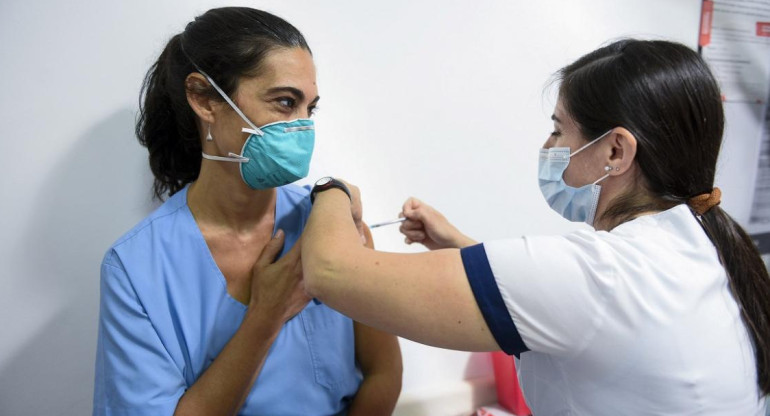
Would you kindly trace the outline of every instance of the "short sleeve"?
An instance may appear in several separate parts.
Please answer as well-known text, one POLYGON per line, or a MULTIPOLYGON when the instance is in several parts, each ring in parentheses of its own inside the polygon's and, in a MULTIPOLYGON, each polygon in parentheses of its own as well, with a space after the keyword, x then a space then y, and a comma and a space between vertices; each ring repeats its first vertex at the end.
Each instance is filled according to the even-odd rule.
POLYGON ((477 302, 492 333, 500 346, 506 353, 515 355, 528 350, 564 356, 579 352, 589 343, 604 319, 606 300, 613 288, 613 273, 611 255, 602 249, 603 243, 591 234, 574 233, 568 236, 528 237, 490 242, 465 248, 461 251, 464 267, 477 302))
POLYGON ((186 387, 183 375, 167 352, 136 294, 124 269, 113 252, 108 252, 101 267, 101 292, 94 395, 94 415, 118 415, 122 416, 143 415, 172 415, 186 387))

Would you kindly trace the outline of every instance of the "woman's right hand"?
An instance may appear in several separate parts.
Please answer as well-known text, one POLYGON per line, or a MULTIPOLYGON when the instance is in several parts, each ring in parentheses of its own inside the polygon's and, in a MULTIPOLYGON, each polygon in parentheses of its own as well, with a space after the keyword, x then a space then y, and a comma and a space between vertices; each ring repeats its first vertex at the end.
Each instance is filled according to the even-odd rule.
POLYGON ((460 248, 476 244, 474 240, 466 236, 455 227, 438 211, 416 198, 411 197, 403 204, 401 216, 408 218, 400 225, 400 230, 406 237, 405 241, 408 245, 414 242, 421 243, 430 250, 434 250, 446 248, 460 248))
POLYGON ((310 299, 305 293, 302 280, 301 245, 299 239, 288 253, 276 261, 274 260, 284 246, 285 236, 282 230, 278 230, 271 240, 267 243, 252 270, 251 295, 249 310, 253 311, 263 317, 269 317, 276 320, 282 324, 301 311, 310 299))

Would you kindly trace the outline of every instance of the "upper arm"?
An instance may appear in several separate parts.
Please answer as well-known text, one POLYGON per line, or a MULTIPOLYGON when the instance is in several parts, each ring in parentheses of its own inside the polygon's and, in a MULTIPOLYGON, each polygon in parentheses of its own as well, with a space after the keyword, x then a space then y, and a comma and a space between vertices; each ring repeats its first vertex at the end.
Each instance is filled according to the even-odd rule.
MULTIPOLYGON (((355 346, 356 356, 358 362, 364 375, 383 372, 396 373, 399 381, 401 380, 402 366, 400 347, 396 336, 373 328, 356 321, 354 321, 355 346)), ((364 226, 364 234, 366 241, 365 248, 374 249, 374 242, 369 228, 364 226)))
POLYGON ((112 255, 110 261, 105 260, 101 267, 101 290, 94 399, 94 414, 109 414, 117 409, 127 415, 140 414, 172 414, 179 399, 186 389, 183 374, 171 358, 143 307, 121 263, 112 255))
POLYGON ((344 248, 345 258, 316 285, 316 296, 328 305, 360 322, 421 343, 447 348, 479 351, 498 350, 497 346, 476 303, 463 267, 459 250, 454 249, 415 254, 406 254, 378 252, 360 246, 344 248))

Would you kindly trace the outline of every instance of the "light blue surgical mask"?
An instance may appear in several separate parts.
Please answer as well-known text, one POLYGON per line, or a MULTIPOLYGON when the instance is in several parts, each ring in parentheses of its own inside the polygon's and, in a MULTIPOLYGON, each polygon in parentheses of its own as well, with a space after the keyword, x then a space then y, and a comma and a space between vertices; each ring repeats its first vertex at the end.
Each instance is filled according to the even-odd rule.
POLYGON ((271 123, 258 127, 248 119, 245 115, 237 106, 205 72, 199 70, 223 98, 233 109, 250 127, 241 129, 246 133, 250 133, 243 146, 240 154, 230 153, 227 157, 210 155, 202 152, 202 157, 211 160, 240 163, 240 172, 243 180, 251 189, 266 189, 289 184, 307 176, 314 147, 314 122, 310 119, 300 119, 271 123))
POLYGON ((550 207, 569 221, 586 223, 593 226, 601 189, 598 183, 608 177, 609 172, 592 183, 578 188, 572 187, 565 183, 563 176, 571 158, 609 134, 612 129, 572 153, 568 147, 555 147, 547 149, 540 149, 538 173, 539 185, 542 193, 550 207))

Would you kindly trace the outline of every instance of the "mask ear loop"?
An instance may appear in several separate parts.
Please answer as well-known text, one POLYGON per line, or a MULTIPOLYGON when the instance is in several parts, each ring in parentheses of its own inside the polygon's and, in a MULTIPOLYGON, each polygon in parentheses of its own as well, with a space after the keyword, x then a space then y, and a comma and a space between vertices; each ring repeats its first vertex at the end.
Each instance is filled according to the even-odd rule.
MULTIPOLYGON (((253 131, 246 131, 252 129, 243 128, 242 131, 253 133, 261 136, 265 134, 249 120, 238 107, 213 80, 210 76, 193 63, 194 67, 204 76, 220 95, 231 107, 247 124, 253 128, 253 131)), ((230 152, 228 153, 228 157, 214 156, 202 152, 202 157, 210 160, 239 163, 247 163, 250 159, 247 157, 230 152)), ((210 133, 210 125, 206 140, 214 140, 210 133)))
MULTIPOLYGON (((228 153, 228 157, 223 157, 219 156, 209 155, 202 151, 201 153, 203 158, 216 161, 232 162, 239 163, 247 163, 249 160, 249 158, 230 152, 228 153)), ((214 141, 213 137, 211 133, 210 125, 208 125, 207 130, 207 134, 206 141, 214 141)))
POLYGON ((605 166, 604 171, 605 169, 606 174, 598 179, 591 184, 594 185, 595 185, 610 176, 610 172, 614 169, 612 167, 608 165, 609 166, 605 166))
MULTIPOLYGON (((570 159, 585 149, 611 133, 614 129, 611 129, 606 132, 600 136, 581 147, 570 155, 570 159)), ((605 166, 604 170, 607 173, 592 183, 593 186, 597 184, 605 179, 610 176, 610 172, 613 168, 610 166, 605 166)))
POLYGON ((573 157, 591 145, 608 135, 614 130, 612 129, 611 129, 606 132, 600 136, 581 147, 577 150, 569 155, 571 156, 569 157, 573 157))
POLYGON ((206 159, 217 161, 229 162, 238 163, 247 163, 250 159, 234 153, 230 152, 228 157, 216 156, 207 154, 202 152, 202 157, 206 159))
POLYGON ((220 95, 231 107, 252 129, 242 129, 244 132, 256 134, 262 137, 264 134, 257 126, 253 124, 230 98, 213 80, 210 76, 195 65, 196 69, 202 74, 215 89, 220 95))

